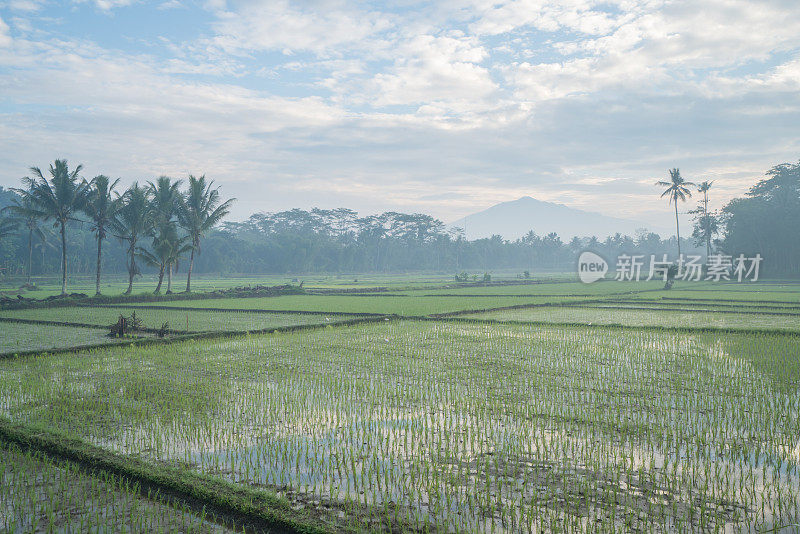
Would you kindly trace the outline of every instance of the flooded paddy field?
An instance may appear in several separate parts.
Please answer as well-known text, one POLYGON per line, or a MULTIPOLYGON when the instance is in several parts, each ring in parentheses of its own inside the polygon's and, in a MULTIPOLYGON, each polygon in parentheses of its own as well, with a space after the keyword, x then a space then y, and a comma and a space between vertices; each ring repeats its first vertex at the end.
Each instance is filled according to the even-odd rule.
POLYGON ((11 421, 51 429, 123 456, 201 473, 225 483, 274 492, 330 530, 544 531, 760 531, 790 527, 800 521, 800 336, 752 332, 721 334, 534 325, 389 320, 378 323, 295 332, 182 342, 148 347, 123 347, 0 362, 0 413, 11 421))
POLYGON ((97 328, 80 328, 65 326, 33 324, 0 321, 0 355, 9 354, 33 350, 46 350, 67 348, 77 346, 110 343, 114 340, 106 336, 109 330, 97 328))
POLYGON ((235 532, 233 524, 226 526, 211 515, 195 515, 183 507, 169 506, 162 497, 152 492, 143 496, 138 486, 113 475, 86 473, 73 463, 53 460, 45 455, 0 442, 0 531, 40 533, 55 532, 160 532, 225 534, 235 532))
POLYGON ((573 306, 558 306, 538 307, 498 310, 481 313, 463 314, 467 318, 506 321, 596 324, 610 325, 697 328, 764 329, 770 330, 782 329, 800 332, 800 310, 761 307, 756 309, 740 307, 735 309, 723 308, 699 309, 677 304, 659 307, 654 305, 647 309, 648 304, 597 304, 585 307, 573 306))

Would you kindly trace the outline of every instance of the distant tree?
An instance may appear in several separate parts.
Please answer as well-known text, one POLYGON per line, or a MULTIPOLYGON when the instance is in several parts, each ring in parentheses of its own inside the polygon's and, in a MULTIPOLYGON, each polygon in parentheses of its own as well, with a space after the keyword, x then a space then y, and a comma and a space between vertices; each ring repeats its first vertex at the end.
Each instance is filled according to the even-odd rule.
POLYGON ((695 216, 694 221, 693 235, 696 245, 703 244, 706 246, 706 257, 710 256, 711 252, 711 244, 713 235, 717 233, 719 228, 719 224, 718 217, 708 211, 708 193, 714 181, 703 181, 698 186, 698 192, 703 193, 703 198, 700 202, 698 208, 689 212, 695 216))
MULTIPOLYGON (((173 242, 177 240, 176 215, 181 203, 180 180, 173 182, 168 176, 161 176, 155 183, 149 182, 148 194, 151 225, 151 230, 153 237, 153 253, 147 256, 148 262, 159 268, 158 282, 154 293, 159 293, 162 286, 164 276, 168 266, 173 242), (152 263, 152 259, 157 259, 156 263, 152 263)), ((171 282, 171 269, 169 275, 171 282)))
POLYGON ((656 233, 648 231, 645 227, 637 230, 635 238, 636 247, 642 250, 653 251, 653 252, 657 251, 661 244, 660 236, 656 233))
POLYGON ((89 190, 89 184, 84 180, 79 178, 79 173, 82 169, 82 165, 78 165, 74 170, 70 171, 66 160, 55 160, 54 164, 50 165, 49 172, 50 178, 45 178, 41 170, 37 167, 29 168, 35 178, 26 177, 22 179, 27 189, 14 189, 21 197, 29 199, 30 204, 43 219, 51 219, 55 221, 54 226, 59 227, 61 238, 61 247, 62 295, 66 294, 67 280, 67 249, 66 228, 67 222, 78 220, 75 215, 83 209, 87 201, 89 190))
POLYGON ((337 230, 340 238, 345 236, 348 232, 352 232, 358 214, 353 210, 345 208, 337 208, 332 210, 335 223, 335 227, 337 230))
POLYGON ((573 237, 567 245, 571 253, 576 254, 582 250, 584 246, 582 239, 577 236, 573 236, 573 237))
POLYGON ((12 215, 10 219, 21 225, 28 231, 28 239, 27 278, 27 284, 31 284, 33 249, 33 239, 34 235, 44 242, 45 236, 41 228, 42 217, 40 212, 36 207, 30 194, 22 197, 17 196, 10 205, 3 209, 12 215))
POLYGON ((687 197, 691 197, 691 190, 687 187, 696 185, 694 183, 685 181, 681 176, 678 168, 674 168, 669 171, 670 175, 670 181, 659 181, 656 185, 668 188, 662 193, 661 198, 668 196, 670 204, 675 203, 676 232, 678 251, 678 256, 681 256, 680 243, 680 238, 678 212, 678 201, 685 201, 687 197))
POLYGON ((107 236, 107 231, 112 227, 117 213, 123 204, 123 199, 114 191, 120 180, 116 180, 112 183, 106 175, 97 175, 90 183, 88 198, 83 210, 92 222, 91 231, 95 234, 97 243, 96 270, 96 296, 100 296, 102 246, 102 242, 107 236))
POLYGON ((137 246, 140 239, 146 236, 151 226, 150 215, 146 190, 138 185, 138 183, 134 183, 122 196, 122 205, 118 211, 113 223, 113 227, 116 237, 127 243, 127 267, 129 278, 129 284, 125 294, 130 294, 132 290, 134 277, 140 273, 136 260, 139 251, 137 246))
POLYGON ((212 228, 220 222, 223 217, 229 213, 229 208, 235 199, 230 199, 221 203, 218 188, 213 188, 213 180, 207 183, 204 175, 197 178, 190 174, 187 190, 182 200, 178 215, 179 224, 186 230, 190 237, 191 243, 190 261, 187 273, 186 293, 191 291, 191 277, 194 263, 195 251, 199 253, 201 237, 212 228))
POLYGON ((800 226, 800 163, 794 164, 785 163, 774 167, 766 173, 767 177, 757 183, 747 192, 745 197, 732 199, 722 210, 722 216, 725 229, 722 247, 726 252, 733 255, 744 254, 751 257, 758 253, 763 257, 765 269, 777 274, 796 274, 800 259, 800 234, 797 230, 800 226))

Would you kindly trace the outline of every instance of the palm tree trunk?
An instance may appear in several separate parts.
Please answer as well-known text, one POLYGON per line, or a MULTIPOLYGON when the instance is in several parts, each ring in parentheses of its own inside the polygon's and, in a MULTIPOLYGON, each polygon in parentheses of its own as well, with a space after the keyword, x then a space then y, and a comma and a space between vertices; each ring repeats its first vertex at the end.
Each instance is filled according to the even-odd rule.
POLYGON ((32 268, 32 241, 33 229, 29 227, 28 257, 27 281, 28 286, 31 284, 32 268))
POLYGON ((710 255, 711 249, 710 243, 711 239, 710 228, 710 220, 708 212, 708 197, 707 192, 704 192, 704 206, 705 224, 707 251, 707 259, 710 255))
POLYGON ((101 256, 102 238, 100 237, 100 233, 98 230, 97 247, 96 272, 96 296, 101 295, 100 285, 101 275, 101 256))
POLYGON ((67 259, 66 246, 65 227, 65 223, 61 220, 61 225, 60 232, 61 230, 62 252, 62 285, 61 294, 64 295, 66 294, 67 280, 66 281, 67 271, 67 259))
POLYGON ((187 279, 186 292, 191 292, 190 283, 191 285, 191 277, 193 268, 193 264, 195 248, 193 247, 192 246, 190 257, 190 261, 187 273, 187 279))
POLYGON ((164 274, 164 264, 162 263, 159 267, 159 272, 158 283, 156 289, 154 290, 154 294, 158 294, 159 293, 162 286, 164 274))
POLYGON ((172 265, 170 262, 167 266, 167 289, 166 294, 171 294, 172 293, 171 289, 172 277, 172 265))
POLYGON ((680 258, 681 254, 680 245, 679 221, 678 217, 678 213, 677 198, 675 201, 675 205, 676 227, 676 232, 678 251, 678 257, 680 258))
POLYGON ((135 242, 132 242, 130 249, 129 248, 130 254, 130 259, 128 268, 129 272, 129 284, 125 294, 131 294, 132 292, 133 281, 135 274, 135 265, 134 261, 135 247, 135 242))

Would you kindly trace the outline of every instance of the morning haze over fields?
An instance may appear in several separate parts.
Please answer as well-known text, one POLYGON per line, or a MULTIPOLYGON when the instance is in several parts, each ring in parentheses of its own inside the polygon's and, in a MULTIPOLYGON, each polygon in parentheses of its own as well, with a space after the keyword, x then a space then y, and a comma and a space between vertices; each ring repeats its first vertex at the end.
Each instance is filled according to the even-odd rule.
POLYGON ((800 7, 797 0, 405 0, 0 0, 0 533, 279 533, 797 534, 800 530, 800 7))

